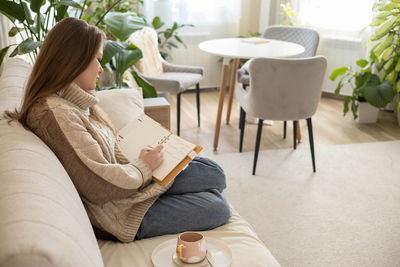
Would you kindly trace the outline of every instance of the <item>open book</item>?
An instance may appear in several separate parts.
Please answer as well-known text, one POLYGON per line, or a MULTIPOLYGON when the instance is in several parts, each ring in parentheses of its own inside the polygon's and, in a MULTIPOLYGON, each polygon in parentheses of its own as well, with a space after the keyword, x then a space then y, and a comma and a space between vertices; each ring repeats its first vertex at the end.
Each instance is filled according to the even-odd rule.
POLYGON ((240 41, 245 43, 256 44, 262 44, 267 43, 270 41, 268 40, 263 38, 257 37, 252 37, 250 38, 241 38, 240 41))
POLYGON ((166 185, 176 177, 180 171, 184 169, 191 160, 201 151, 202 147, 194 144, 174 134, 160 124, 149 117, 145 114, 143 114, 127 125, 118 132, 118 139, 120 147, 125 156, 130 160, 137 159, 142 149, 148 146, 156 147, 157 145, 162 144, 164 156, 162 164, 158 168, 153 171, 153 180, 159 184, 166 185))

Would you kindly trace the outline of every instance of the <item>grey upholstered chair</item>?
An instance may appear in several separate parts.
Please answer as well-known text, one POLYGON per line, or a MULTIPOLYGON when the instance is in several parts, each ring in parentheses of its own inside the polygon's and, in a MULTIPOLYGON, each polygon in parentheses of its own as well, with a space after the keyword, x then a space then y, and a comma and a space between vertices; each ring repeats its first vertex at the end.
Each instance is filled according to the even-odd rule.
POLYGON ((178 65, 169 63, 162 58, 158 49, 158 37, 156 32, 153 28, 145 27, 144 28, 133 33, 130 37, 128 41, 136 45, 142 50, 143 58, 135 65, 135 69, 139 72, 139 74, 153 85, 157 92, 173 94, 177 94, 177 134, 180 135, 180 120, 181 94, 192 86, 196 86, 196 95, 197 111, 198 127, 200 127, 200 105, 199 82, 203 77, 204 67, 178 65))
MULTIPOLYGON (((272 39, 291 42, 296 43, 301 45, 306 49, 303 53, 292 58, 299 58, 310 57, 315 56, 318 46, 319 42, 319 36, 318 32, 312 29, 300 27, 288 26, 281 26, 275 25, 267 28, 263 33, 262 37, 268 39, 272 39)), ((250 79, 249 74, 246 70, 246 68, 240 68, 237 72, 237 81, 242 84, 243 88, 249 87, 250 79)), ((287 123, 284 120, 284 130, 283 137, 286 138, 286 128, 287 123)), ((296 148, 296 142, 294 142, 294 148, 296 148)))
POLYGON ((240 142, 239 151, 242 151, 243 138, 245 126, 245 119, 246 113, 259 119, 256 141, 253 168, 253 176, 255 173, 263 124, 263 120, 279 120, 281 121, 290 120, 294 121, 294 141, 296 137, 296 122, 301 119, 306 119, 308 128, 313 170, 316 171, 315 163, 312 124, 311 118, 316 111, 321 96, 323 79, 326 69, 327 61, 325 57, 321 56, 293 59, 263 58, 257 58, 252 60, 250 64, 250 86, 248 91, 238 86, 235 88, 235 95, 237 100, 241 107, 240 122, 240 142))

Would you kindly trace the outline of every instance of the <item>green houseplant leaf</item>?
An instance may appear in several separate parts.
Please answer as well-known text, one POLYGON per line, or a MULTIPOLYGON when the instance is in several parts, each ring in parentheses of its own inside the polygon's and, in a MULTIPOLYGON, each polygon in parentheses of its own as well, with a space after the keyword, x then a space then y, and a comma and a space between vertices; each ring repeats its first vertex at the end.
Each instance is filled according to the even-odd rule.
POLYGON ((16 48, 10 55, 10 57, 12 57, 16 55, 21 55, 32 52, 33 51, 37 48, 41 46, 42 42, 43 41, 34 41, 34 40, 29 38, 20 43, 16 48))
POLYGON ((114 56, 120 52, 126 47, 127 47, 127 43, 109 40, 108 39, 105 43, 103 50, 103 57, 101 61, 101 64, 103 68, 107 63, 109 63, 114 56))
POLYGON ((381 107, 386 105, 392 101, 395 95, 392 87, 388 81, 385 81, 381 83, 379 77, 375 74, 371 74, 368 79, 360 89, 362 93, 367 102, 376 107, 381 107))
POLYGON ((361 67, 363 68, 367 66, 369 62, 367 60, 363 59, 360 59, 356 61, 356 64, 361 67))
POLYGON ((23 22, 25 19, 25 12, 22 7, 22 6, 14 2, 6 0, 2 0, 1 2, 0 0, 0 12, 6 16, 12 21, 15 21, 15 19, 20 20, 18 21, 23 22))
POLYGON ((338 96, 340 92, 341 89, 345 84, 350 83, 350 82, 353 78, 354 77, 353 73, 348 73, 344 75, 338 84, 338 86, 336 88, 334 93, 338 96))
POLYGON ((387 34, 396 22, 398 22, 398 18, 396 17, 394 17, 389 20, 388 20, 379 26, 370 39, 373 41, 377 40, 381 38, 387 34))
POLYGON ((131 44, 126 47, 126 48, 119 52, 119 61, 117 67, 121 75, 130 67, 137 62, 142 58, 142 52, 139 48, 132 44, 131 44))
POLYGON ((153 29, 157 29, 161 28, 164 24, 158 16, 154 17, 154 18, 152 22, 152 26, 155 28, 153 29))
POLYGON ((154 87, 142 77, 139 73, 134 70, 134 71, 131 72, 133 76, 138 84, 142 89, 143 95, 144 98, 157 97, 157 93, 154 87))
POLYGON ((109 30, 115 37, 121 41, 126 41, 130 36, 134 32, 144 27, 144 22, 143 18, 137 17, 136 13, 132 12, 121 13, 119 12, 110 12, 105 16, 104 21, 106 25, 109 30))
POLYGON ((31 10, 37 13, 41 12, 40 11, 40 8, 44 2, 43 0, 30 0, 30 6, 31 10))
POLYGON ((346 67, 342 67, 334 69, 329 78, 332 80, 334 80, 338 77, 344 75, 349 69, 349 68, 345 66, 346 67))
POLYGON ((117 79, 116 77, 117 82, 117 86, 120 87, 122 86, 122 81, 124 72, 139 60, 142 58, 142 53, 140 49, 134 45, 130 44, 116 55, 117 61, 116 59, 116 63, 117 79))

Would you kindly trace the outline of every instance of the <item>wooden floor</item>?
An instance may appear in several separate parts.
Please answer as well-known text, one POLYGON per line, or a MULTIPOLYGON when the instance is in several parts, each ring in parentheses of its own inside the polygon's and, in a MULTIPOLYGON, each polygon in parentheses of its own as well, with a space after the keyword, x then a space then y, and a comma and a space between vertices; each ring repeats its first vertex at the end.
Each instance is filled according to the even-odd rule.
MULTIPOLYGON (((344 144, 383 141, 396 140, 400 140, 400 127, 393 112, 381 110, 376 124, 360 124, 354 121, 349 112, 344 118, 342 113, 343 101, 327 96, 322 96, 317 112, 312 118, 313 124, 314 141, 316 146, 321 145, 344 144)), ((197 126, 197 117, 195 93, 189 92, 182 94, 181 101, 181 136, 203 147, 205 154, 216 153, 229 153, 238 152, 239 142, 239 131, 238 127, 239 113, 239 105, 234 101, 232 110, 230 123, 226 125, 226 106, 227 98, 225 98, 220 136, 217 151, 213 150, 213 142, 218 99, 219 92, 215 90, 205 90, 200 93, 201 105, 201 125, 199 129, 197 126)), ((260 150, 283 148, 291 148, 293 145, 293 133, 292 123, 288 121, 287 138, 283 140, 283 122, 277 121, 270 126, 266 125, 263 128, 260 150)), ((254 151, 257 124, 248 123, 246 124, 243 147, 243 152, 254 151)), ((171 104, 171 127, 172 131, 176 132, 176 96, 171 96, 169 100, 171 104)), ((299 146, 309 146, 308 135, 306 121, 301 121, 300 124, 302 136, 302 140, 299 146)))

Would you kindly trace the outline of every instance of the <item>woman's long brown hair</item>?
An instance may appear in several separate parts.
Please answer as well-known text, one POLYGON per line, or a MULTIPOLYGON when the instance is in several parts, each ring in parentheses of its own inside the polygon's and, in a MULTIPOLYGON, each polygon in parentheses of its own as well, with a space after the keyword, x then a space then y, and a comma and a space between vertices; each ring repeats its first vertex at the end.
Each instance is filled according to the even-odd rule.
POLYGON ((23 101, 20 110, 9 111, 5 111, 5 116, 12 120, 18 120, 25 128, 29 128, 27 125, 27 116, 30 109, 37 100, 53 94, 68 86, 77 76, 85 70, 93 58, 95 57, 103 42, 104 34, 97 27, 87 24, 85 21, 74 18, 65 18, 53 27, 47 35, 40 49, 39 55, 37 57, 27 84, 23 101))

